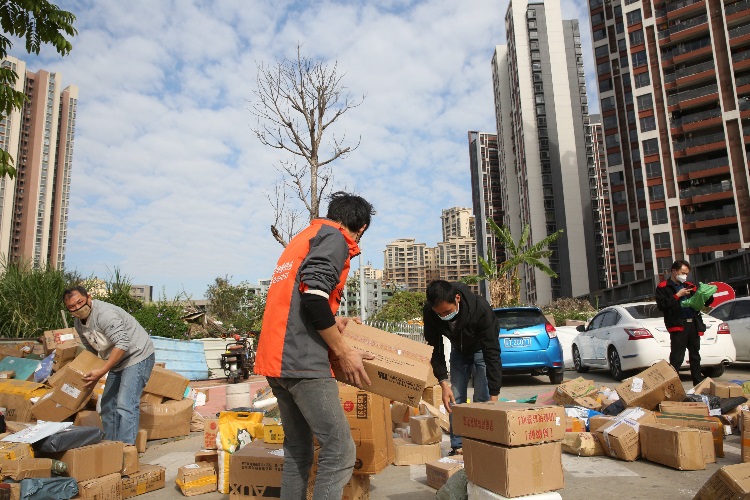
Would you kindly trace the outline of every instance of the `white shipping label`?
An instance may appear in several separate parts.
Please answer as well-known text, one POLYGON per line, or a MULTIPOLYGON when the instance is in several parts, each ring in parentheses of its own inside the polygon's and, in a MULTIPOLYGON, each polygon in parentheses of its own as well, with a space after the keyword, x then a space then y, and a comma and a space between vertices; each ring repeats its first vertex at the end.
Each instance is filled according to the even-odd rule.
POLYGON ((645 411, 642 408, 636 407, 635 408, 631 408, 624 411, 618 416, 618 420, 620 418, 627 418, 637 420, 641 418, 645 415, 645 411))
POLYGON ((279 449, 275 450, 269 451, 269 454, 273 455, 284 458, 284 453, 283 449, 279 449))
POLYGON ((196 469, 201 467, 199 465, 194 463, 194 464, 185 465, 184 468, 189 469, 196 469))
POLYGON ((561 424, 561 421, 560 417, 556 417, 555 425, 558 426, 562 425, 561 424))
POLYGON ((642 392, 643 386, 643 379, 636 377, 634 377, 632 381, 631 387, 631 391, 635 393, 639 393, 642 392))
POLYGON ((59 336, 59 343, 66 342, 64 341, 72 340, 75 338, 73 334, 69 333, 70 334, 64 334, 59 336))
POLYGON ((66 383, 61 387, 61 391, 70 396, 76 399, 80 396, 81 392, 81 390, 74 387, 66 383))

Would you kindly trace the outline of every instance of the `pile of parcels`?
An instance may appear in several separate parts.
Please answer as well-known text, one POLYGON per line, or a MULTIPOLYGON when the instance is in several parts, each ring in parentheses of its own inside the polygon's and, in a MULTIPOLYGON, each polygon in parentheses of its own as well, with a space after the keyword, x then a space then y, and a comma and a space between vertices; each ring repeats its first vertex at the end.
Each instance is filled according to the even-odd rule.
MULTIPOLYGON (((26 490, 37 491, 43 483, 45 488, 71 488, 77 490, 80 498, 96 498, 102 500, 116 500, 138 495, 164 487, 165 471, 163 467, 138 463, 138 453, 145 451, 147 440, 159 439, 189 435, 193 427, 195 399, 205 400, 206 394, 188 388, 189 379, 161 366, 155 366, 141 399, 140 410, 140 427, 135 446, 103 440, 103 428, 98 409, 105 382, 104 378, 94 387, 86 387, 83 375, 104 365, 104 361, 83 348, 74 329, 44 332, 42 356, 34 356, 34 349, 2 349, 0 363, 8 376, 0 379, 0 413, 8 432, 0 435, 0 475, 0 489, 11 488, 12 495, 26 490), (48 442, 54 438, 62 440, 51 448, 48 442), (54 459, 56 467, 49 465, 54 459)), ((65 498, 69 491, 64 489, 58 498, 65 498)))

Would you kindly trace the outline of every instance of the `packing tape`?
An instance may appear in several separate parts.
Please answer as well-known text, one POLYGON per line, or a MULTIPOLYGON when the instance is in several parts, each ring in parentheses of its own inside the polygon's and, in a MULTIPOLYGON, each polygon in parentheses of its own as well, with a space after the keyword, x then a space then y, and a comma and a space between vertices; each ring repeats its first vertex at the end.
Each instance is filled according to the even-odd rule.
POLYGON ((535 446, 531 448, 532 454, 532 479, 534 490, 534 492, 540 492, 544 491, 543 480, 543 462, 542 453, 539 446, 535 446))
POLYGON ((741 441, 741 445, 744 447, 750 447, 750 438, 743 438, 741 441))
POLYGON ((213 474, 215 475, 205 476, 201 478, 190 481, 183 481, 179 479, 175 480, 178 486, 183 490, 200 487, 217 483, 217 475, 213 474))

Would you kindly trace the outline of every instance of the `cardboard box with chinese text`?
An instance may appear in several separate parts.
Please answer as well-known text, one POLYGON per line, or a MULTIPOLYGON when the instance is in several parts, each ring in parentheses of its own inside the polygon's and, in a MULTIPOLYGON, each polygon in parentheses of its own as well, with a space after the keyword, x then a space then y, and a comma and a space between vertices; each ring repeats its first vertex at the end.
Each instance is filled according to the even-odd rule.
POLYGON ((715 472, 697 493, 693 500, 707 500, 747 498, 750 493, 750 463, 740 463, 742 464, 726 465, 715 472))
POLYGON ((521 403, 494 402, 472 403, 453 406, 453 428, 455 434, 476 439, 512 446, 562 440, 565 433, 566 420, 565 409, 559 406, 534 405, 521 403))
POLYGON ((343 384, 339 384, 339 399, 347 419, 356 448, 356 459, 354 469, 354 474, 376 474, 385 469, 393 460, 395 454, 390 417, 390 400, 376 394, 343 384))
POLYGON ((219 421, 218 418, 204 418, 204 439, 203 448, 208 449, 217 449, 216 439, 218 430, 218 425, 219 421))

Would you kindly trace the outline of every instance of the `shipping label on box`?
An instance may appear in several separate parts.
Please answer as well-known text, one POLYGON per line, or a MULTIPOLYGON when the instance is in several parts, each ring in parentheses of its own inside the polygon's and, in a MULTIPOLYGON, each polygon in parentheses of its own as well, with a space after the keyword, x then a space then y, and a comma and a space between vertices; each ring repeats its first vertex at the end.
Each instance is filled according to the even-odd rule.
POLYGON ((95 369, 98 369, 104 366, 105 361, 88 351, 82 351, 74 360, 69 363, 59 372, 59 378, 56 379, 55 387, 51 394, 50 398, 55 402, 71 410, 77 411, 81 406, 87 402, 93 389, 83 379, 84 375, 95 369))
POLYGON ((667 361, 662 360, 636 375, 623 381, 617 388, 617 392, 626 407, 639 407, 651 410, 656 409, 662 401, 683 401, 686 395, 678 374, 667 361))
POLYGON ((713 439, 716 457, 724 457, 723 445, 724 435, 724 427, 718 417, 704 417, 685 415, 664 414, 659 413, 655 414, 658 423, 669 425, 694 428, 711 432, 713 439))
POLYGON ((678 470, 702 470, 706 468, 705 456, 702 450, 702 442, 701 431, 693 428, 679 427, 673 427, 663 424, 652 423, 640 425, 639 433, 641 454, 644 459, 674 468, 678 470))
POLYGON ((13 370, 2 370, 4 371, 0 371, 0 379, 11 379, 15 378, 15 371, 13 370))
POLYGON ((156 465, 144 464, 139 464, 139 471, 127 477, 122 477, 122 498, 125 499, 160 489, 165 488, 165 467, 156 465))
POLYGON ((186 465, 178 468, 177 474, 176 483, 185 496, 192 496, 210 492, 217 490, 217 474, 215 469, 212 464, 205 462, 200 462, 186 465))
POLYGON ((373 474, 383 471, 393 460, 395 451, 391 429, 390 412, 390 404, 387 398, 344 384, 339 384, 339 398, 350 428, 351 434, 356 446, 356 457, 354 469, 354 474, 373 474))
POLYGON ((427 485, 437 490, 441 488, 453 474, 464 468, 463 456, 457 455, 453 457, 445 457, 435 461, 429 462, 426 465, 427 485))
POLYGON ((453 426, 455 434, 496 443, 512 446, 562 440, 566 431, 566 421, 565 408, 558 406, 530 405, 522 403, 489 402, 485 403, 470 403, 453 406, 453 426))
POLYGON ((509 498, 557 490, 564 487, 564 481, 560 442, 546 443, 526 446, 510 447, 463 437, 464 461, 467 479, 473 483, 490 491, 509 498))
POLYGON ((723 467, 714 473, 698 492, 693 500, 707 500, 745 498, 750 494, 750 463, 743 463, 739 464, 729 465, 723 467))
POLYGON ((263 429, 263 441, 266 443, 279 444, 283 444, 284 440, 284 432, 282 424, 264 424, 263 429))
MULTIPOLYGON (((395 401, 399 401, 414 407, 418 406, 427 383, 428 375, 431 371, 430 360, 433 348, 428 345, 365 325, 349 321, 343 335, 350 347, 366 352, 374 356, 373 360, 362 360, 371 384, 366 390, 395 401)), ((332 359, 332 367, 337 380, 346 383, 346 379, 336 361, 332 359)))
POLYGON ((182 400, 189 383, 189 379, 173 371, 163 368, 155 366, 152 371, 151 375, 144 389, 144 392, 162 396, 174 400, 182 400))
POLYGON ((122 500, 122 479, 120 473, 113 473, 100 477, 85 481, 78 482, 79 495, 75 498, 93 500, 122 500))
POLYGON ((438 443, 424 445, 418 444, 399 438, 394 438, 395 456, 393 462, 396 465, 410 465, 425 464, 436 460, 440 458, 441 454, 440 444, 438 443))
POLYGON ((578 378, 564 382, 556 388, 553 397, 555 402, 562 406, 576 404, 575 399, 594 395, 598 392, 598 387, 594 381, 585 379, 582 377, 578 377, 578 378))

